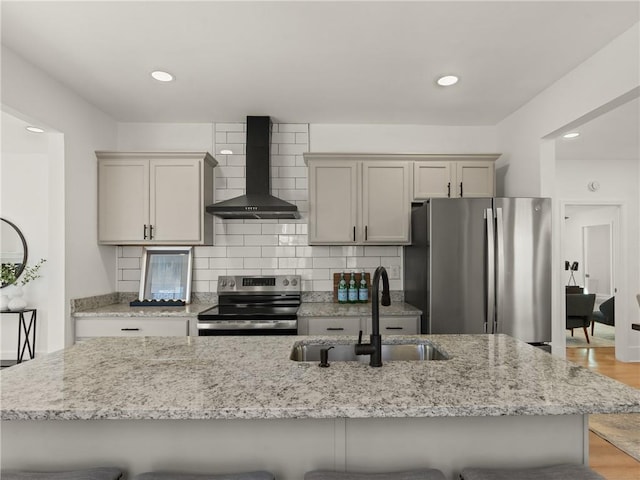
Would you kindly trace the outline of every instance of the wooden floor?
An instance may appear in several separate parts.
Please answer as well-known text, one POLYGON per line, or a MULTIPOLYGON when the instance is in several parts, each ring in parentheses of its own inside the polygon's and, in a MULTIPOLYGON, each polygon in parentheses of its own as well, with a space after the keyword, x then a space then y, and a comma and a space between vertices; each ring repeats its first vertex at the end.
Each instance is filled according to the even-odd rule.
MULTIPOLYGON (((620 362, 616 360, 614 347, 578 348, 567 348, 566 359, 596 371, 633 387, 640 388, 640 364, 620 362)), ((589 435, 590 455, 590 467, 602 475, 608 480, 640 480, 640 463, 590 431, 589 435)))

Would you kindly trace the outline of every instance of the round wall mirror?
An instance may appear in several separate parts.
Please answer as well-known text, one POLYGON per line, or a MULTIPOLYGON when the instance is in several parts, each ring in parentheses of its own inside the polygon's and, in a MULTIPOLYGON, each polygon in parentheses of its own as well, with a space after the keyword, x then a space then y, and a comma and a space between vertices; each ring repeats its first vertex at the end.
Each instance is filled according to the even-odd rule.
MULTIPOLYGON (((0 218, 0 251, 0 261, 3 274, 8 267, 15 267, 16 279, 22 274, 27 262, 27 244, 23 234, 17 226, 4 218, 0 218)), ((3 279, 0 285, 0 289, 9 285, 3 279)))

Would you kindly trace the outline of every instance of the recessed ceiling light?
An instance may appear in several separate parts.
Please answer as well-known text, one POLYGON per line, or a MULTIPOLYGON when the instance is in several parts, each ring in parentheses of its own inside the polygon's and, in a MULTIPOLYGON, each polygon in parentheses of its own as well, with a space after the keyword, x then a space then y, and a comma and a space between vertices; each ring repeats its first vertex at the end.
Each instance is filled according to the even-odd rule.
POLYGON ((220 154, 226 155, 230 155, 233 154, 233 151, 229 149, 222 149, 221 151, 220 149, 220 154))
POLYGON ((162 82, 168 82, 173 81, 174 78, 173 75, 167 72, 163 71, 152 71, 151 76, 156 80, 162 82))
POLYGON ((459 79, 457 76, 451 75, 447 75, 441 77, 437 79, 437 84, 441 86, 449 86, 453 85, 457 83, 459 79))
POLYGON ((571 133, 564 134, 563 137, 569 139, 575 138, 581 135, 580 134, 579 132, 569 132, 571 133))
POLYGON ((44 133, 44 129, 38 127, 32 126, 28 126, 24 128, 30 132, 35 133, 44 133))

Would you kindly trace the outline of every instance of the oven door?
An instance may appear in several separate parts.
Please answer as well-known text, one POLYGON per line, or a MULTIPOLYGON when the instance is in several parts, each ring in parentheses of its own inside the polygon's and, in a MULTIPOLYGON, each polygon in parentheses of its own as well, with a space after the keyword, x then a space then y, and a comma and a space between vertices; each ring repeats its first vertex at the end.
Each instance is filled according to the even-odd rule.
POLYGON ((265 336, 288 335, 297 335, 297 319, 275 320, 198 320, 197 327, 199 336, 265 336))

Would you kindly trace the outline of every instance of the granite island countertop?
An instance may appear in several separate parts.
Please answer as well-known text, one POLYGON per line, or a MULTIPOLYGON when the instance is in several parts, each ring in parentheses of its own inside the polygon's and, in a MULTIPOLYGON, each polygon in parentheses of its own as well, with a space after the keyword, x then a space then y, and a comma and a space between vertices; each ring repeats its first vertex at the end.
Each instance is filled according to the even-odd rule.
POLYGON ((384 338, 385 343, 399 343, 417 340, 431 342, 450 356, 449 360, 414 362, 401 361, 387 362, 379 369, 360 362, 332 362, 330 368, 319 368, 316 362, 293 362, 289 357, 294 342, 355 342, 355 337, 176 337, 96 338, 1 371, 1 420, 88 419, 234 419, 444 417, 524 415, 556 415, 640 412, 640 391, 561 359, 505 335, 436 335, 432 336, 390 336, 384 338))

